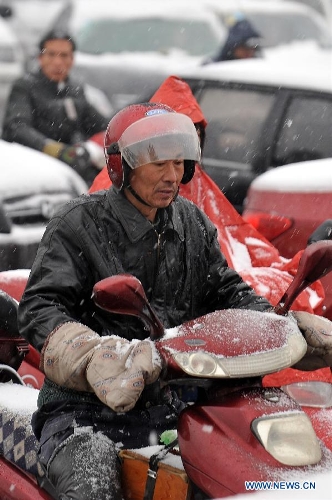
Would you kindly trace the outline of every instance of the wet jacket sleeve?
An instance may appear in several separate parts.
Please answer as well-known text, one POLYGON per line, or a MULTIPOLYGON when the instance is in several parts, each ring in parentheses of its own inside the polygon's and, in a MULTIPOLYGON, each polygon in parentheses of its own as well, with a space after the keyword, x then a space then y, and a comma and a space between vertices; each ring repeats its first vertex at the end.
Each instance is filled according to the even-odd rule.
POLYGON ((48 334, 61 324, 72 321, 80 322, 91 296, 92 284, 91 273, 82 251, 82 243, 79 239, 77 232, 61 219, 54 218, 49 224, 38 250, 25 291, 19 305, 18 316, 19 331, 37 349, 41 351, 48 334))
POLYGON ((2 138, 7 141, 12 142, 16 142, 40 151, 42 151, 47 137, 42 133, 33 127, 33 105, 30 96, 29 87, 24 79, 19 79, 14 83, 8 99, 4 120, 2 138))

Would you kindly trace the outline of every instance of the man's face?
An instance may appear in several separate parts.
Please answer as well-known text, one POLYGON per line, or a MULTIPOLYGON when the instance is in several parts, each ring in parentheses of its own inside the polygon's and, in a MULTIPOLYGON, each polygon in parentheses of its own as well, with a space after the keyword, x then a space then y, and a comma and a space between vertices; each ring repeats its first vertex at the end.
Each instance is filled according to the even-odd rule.
POLYGON ((176 195, 181 181, 184 174, 184 161, 181 159, 165 160, 143 165, 133 170, 130 175, 130 185, 134 190, 151 208, 147 207, 134 198, 127 190, 126 195, 130 200, 144 215, 153 220, 157 209, 167 207, 172 201, 176 195))
POLYGON ((39 56, 39 61, 40 67, 45 76, 51 80, 56 82, 60 82, 66 79, 73 64, 73 48, 71 42, 67 40, 57 39, 50 40, 45 43, 43 51, 39 56))
POLYGON ((238 59, 254 58, 256 54, 256 49, 253 47, 241 46, 239 46, 235 48, 233 53, 235 58, 238 59))

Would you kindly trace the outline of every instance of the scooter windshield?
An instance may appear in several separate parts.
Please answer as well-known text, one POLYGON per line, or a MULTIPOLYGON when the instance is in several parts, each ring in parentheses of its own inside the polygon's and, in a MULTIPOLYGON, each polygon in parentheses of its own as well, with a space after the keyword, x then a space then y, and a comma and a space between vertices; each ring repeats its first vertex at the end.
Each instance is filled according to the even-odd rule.
POLYGON ((166 113, 168 112, 145 117, 130 125, 124 132, 118 142, 119 148, 122 155, 131 168, 134 169, 146 164, 160 161, 173 160, 191 160, 199 162, 201 155, 199 140, 195 127, 191 119, 185 115, 178 113, 166 113))

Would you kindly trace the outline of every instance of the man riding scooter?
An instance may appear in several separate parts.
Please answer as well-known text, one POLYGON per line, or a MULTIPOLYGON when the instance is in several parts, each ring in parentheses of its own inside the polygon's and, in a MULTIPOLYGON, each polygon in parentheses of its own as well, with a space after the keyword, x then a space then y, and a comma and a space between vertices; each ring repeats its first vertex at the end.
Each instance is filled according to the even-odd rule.
POLYGON ((39 395, 38 410, 34 415, 32 425, 40 444, 39 458, 59 499, 122 500, 117 452, 121 448, 136 448, 154 444, 158 435, 166 429, 175 427, 178 416, 184 406, 174 393, 158 384, 162 365, 153 342, 148 339, 148 333, 136 318, 108 313, 97 308, 91 297, 94 284, 107 277, 121 273, 132 273, 142 282, 148 298, 166 329, 218 309, 235 308, 271 312, 271 304, 247 285, 237 273, 228 266, 218 244, 216 229, 204 213, 192 203, 178 195, 180 183, 186 184, 192 179, 196 161, 200 161, 200 146, 196 130, 190 118, 162 104, 145 103, 130 106, 117 113, 109 123, 105 141, 106 158, 113 185, 109 190, 78 198, 61 209, 49 223, 42 240, 19 309, 20 332, 41 354, 41 366, 46 378, 39 395), (120 162, 111 162, 114 154, 120 162))

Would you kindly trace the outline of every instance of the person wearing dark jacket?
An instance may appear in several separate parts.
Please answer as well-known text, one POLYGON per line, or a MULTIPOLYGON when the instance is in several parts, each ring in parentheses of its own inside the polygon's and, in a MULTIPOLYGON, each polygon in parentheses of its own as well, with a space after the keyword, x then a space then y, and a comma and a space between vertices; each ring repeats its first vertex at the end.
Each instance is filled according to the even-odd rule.
POLYGON ((86 181, 90 185, 102 165, 98 167, 99 159, 95 157, 95 150, 85 141, 96 133, 106 130, 109 120, 103 116, 88 102, 84 92, 84 88, 79 82, 72 79, 69 75, 74 59, 75 44, 71 36, 64 32, 55 30, 47 33, 40 43, 40 51, 38 59, 40 68, 37 72, 28 74, 19 79, 14 83, 9 96, 4 116, 2 138, 10 142, 16 142, 58 158, 76 170, 86 181))
POLYGON ((242 16, 238 16, 234 21, 234 23, 230 26, 227 38, 219 51, 216 55, 211 57, 208 61, 204 61, 204 64, 215 62, 243 59, 258 57, 260 54, 260 42, 261 36, 248 20, 242 16))
POLYGON ((50 221, 40 244, 19 309, 19 326, 21 334, 41 353, 41 368, 45 374, 45 382, 39 393, 38 410, 34 415, 32 425, 40 444, 39 458, 58 497, 63 499, 122 500, 117 455, 118 448, 136 448, 150 445, 152 437, 176 426, 177 417, 184 405, 168 387, 162 387, 159 380, 161 362, 154 345, 140 321, 133 317, 106 313, 95 305, 91 297, 94 284, 101 279, 121 273, 131 273, 140 280, 164 327, 169 328, 217 309, 244 308, 265 311, 271 308, 269 302, 255 293, 227 263, 219 247, 216 230, 205 214, 192 203, 178 195, 179 183, 188 183, 193 177, 196 161, 200 161, 200 147, 197 132, 191 119, 162 104, 146 103, 130 106, 117 113, 109 123, 105 138, 106 158, 113 184, 110 189, 79 197, 63 207, 50 221), (120 162, 111 161, 113 154, 120 158, 120 162))

